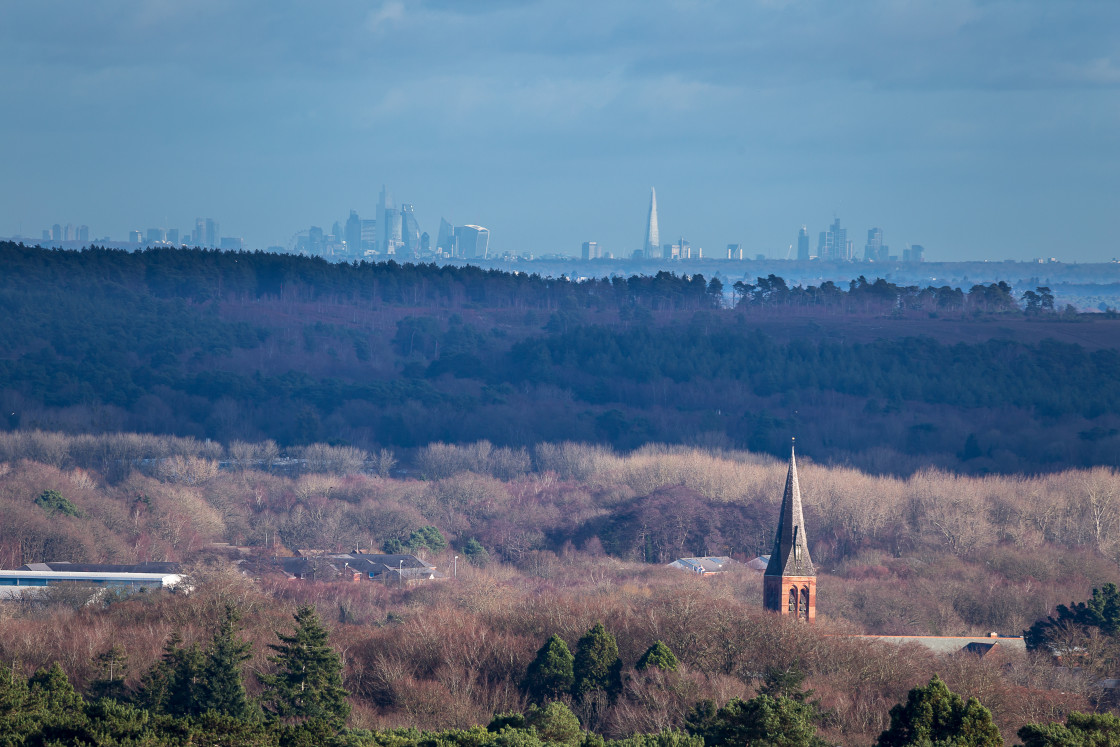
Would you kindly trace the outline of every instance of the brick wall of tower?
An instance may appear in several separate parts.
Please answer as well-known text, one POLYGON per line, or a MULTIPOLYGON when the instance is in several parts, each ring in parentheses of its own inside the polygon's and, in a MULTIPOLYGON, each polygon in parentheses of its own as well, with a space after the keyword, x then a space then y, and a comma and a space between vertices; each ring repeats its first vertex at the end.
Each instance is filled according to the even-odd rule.
POLYGON ((811 623, 815 621, 816 613, 816 578, 809 576, 764 576, 764 608, 786 616, 796 617, 811 623), (791 590, 796 591, 796 599, 791 599, 791 590))

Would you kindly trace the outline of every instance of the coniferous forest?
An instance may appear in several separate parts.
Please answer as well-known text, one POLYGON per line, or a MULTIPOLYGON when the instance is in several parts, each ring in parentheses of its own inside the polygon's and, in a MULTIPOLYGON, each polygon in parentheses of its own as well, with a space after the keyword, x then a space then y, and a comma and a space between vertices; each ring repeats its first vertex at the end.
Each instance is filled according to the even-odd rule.
POLYGON ((1065 309, 1042 287, 906 288, 879 279, 792 289, 774 275, 751 283, 672 275, 576 281, 436 265, 338 264, 294 256, 188 250, 62 252, 3 243, 0 259, 0 568, 35 562, 182 562, 188 582, 176 590, 125 593, 75 585, 0 603, 0 744, 575 745, 1076 745, 1120 742, 1115 676, 1120 668, 1119 322, 1065 309), (743 563, 770 551, 792 435, 796 435, 807 532, 819 579, 818 623, 801 625, 761 611, 762 575, 744 565, 712 578, 664 567, 679 556, 728 555, 743 563), (438 579, 424 583, 357 581, 331 572, 318 555, 356 550, 415 554, 436 567, 438 579), (940 653, 861 635, 983 635, 1026 636, 1027 650, 940 653), (277 561, 298 552, 312 560, 315 580, 292 580, 277 561))
POLYGON ((719 279, 670 274, 579 282, 466 267, 385 263, 338 264, 297 256, 173 249, 57 251, 1 244, 0 313, 13 322, 0 326, 0 401, 7 428, 81 432, 129 431, 228 441, 273 439, 284 448, 323 442, 367 449, 413 449, 434 442, 488 441, 502 447, 526 447, 541 441, 577 441, 630 449, 649 443, 678 443, 780 454, 793 434, 822 459, 878 472, 938 467, 973 473, 1047 471, 1072 466, 1116 465, 1120 454, 1120 319, 1062 309, 1046 288, 1016 291, 1001 283, 967 289, 899 287, 880 280, 791 288, 774 276, 725 288, 719 279))

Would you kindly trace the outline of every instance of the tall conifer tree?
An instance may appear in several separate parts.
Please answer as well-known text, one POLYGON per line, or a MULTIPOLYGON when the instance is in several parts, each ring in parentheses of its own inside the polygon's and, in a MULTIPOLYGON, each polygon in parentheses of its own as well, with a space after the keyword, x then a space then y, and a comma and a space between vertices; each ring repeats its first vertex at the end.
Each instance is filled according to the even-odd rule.
POLYGON ((540 703, 555 698, 570 691, 574 682, 573 667, 574 658, 564 640, 554 633, 538 651, 536 656, 527 669, 525 680, 525 687, 533 701, 540 703))
POLYGON ((242 664, 251 657, 251 645, 242 639, 239 633, 239 614, 232 605, 227 605, 224 616, 209 646, 205 651, 199 680, 197 709, 202 712, 211 710, 220 714, 242 719, 250 715, 252 710, 242 679, 242 664))
POLYGON ((349 714, 348 692, 342 687, 342 669, 340 657, 328 644, 328 634, 314 608, 309 605, 299 607, 294 615, 295 629, 291 636, 277 632, 280 644, 269 644, 277 654, 269 659, 277 666, 276 674, 259 676, 266 689, 262 699, 268 712, 283 718, 307 721, 318 721, 340 728, 349 714))
POLYGON ((574 683, 572 692, 578 699, 593 691, 604 691, 612 700, 621 690, 621 663, 615 638, 601 623, 597 623, 579 640, 573 664, 574 683))

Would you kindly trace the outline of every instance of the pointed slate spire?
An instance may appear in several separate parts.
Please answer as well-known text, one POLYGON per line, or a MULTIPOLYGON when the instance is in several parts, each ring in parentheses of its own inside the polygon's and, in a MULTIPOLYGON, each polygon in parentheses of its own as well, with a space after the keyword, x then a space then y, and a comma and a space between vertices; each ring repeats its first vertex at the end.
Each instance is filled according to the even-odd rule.
POLYGON ((764 576, 815 576, 815 571, 810 557, 804 525, 801 497, 798 480, 794 450, 791 445, 791 454, 776 536, 773 548, 764 576))

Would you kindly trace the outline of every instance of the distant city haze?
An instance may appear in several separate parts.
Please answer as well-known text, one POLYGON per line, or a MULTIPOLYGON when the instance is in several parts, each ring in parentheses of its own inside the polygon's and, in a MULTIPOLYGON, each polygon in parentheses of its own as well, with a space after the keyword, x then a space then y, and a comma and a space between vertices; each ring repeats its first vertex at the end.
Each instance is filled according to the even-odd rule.
POLYGON ((627 257, 649 250, 652 191, 656 188, 655 242, 670 255, 719 258, 740 250, 745 257, 899 258, 917 244, 923 260, 1034 259, 1092 262, 1116 258, 1115 227, 1120 191, 1120 2, 980 2, 824 2, 636 0, 588 4, 544 1, 216 2, 169 3, 128 0, 118 3, 8 3, 0 15, 0 236, 89 240, 190 242, 198 232, 212 245, 262 249, 345 239, 350 214, 385 221, 365 247, 419 247, 424 233, 433 253, 444 228, 462 256, 469 252, 627 257))

